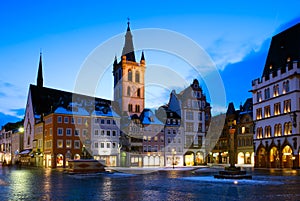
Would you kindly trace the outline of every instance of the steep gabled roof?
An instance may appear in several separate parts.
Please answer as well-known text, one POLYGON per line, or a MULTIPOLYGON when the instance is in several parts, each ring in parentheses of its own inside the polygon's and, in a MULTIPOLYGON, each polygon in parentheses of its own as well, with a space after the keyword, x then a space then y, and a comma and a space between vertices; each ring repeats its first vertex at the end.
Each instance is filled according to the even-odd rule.
POLYGON ((233 102, 230 102, 227 109, 226 115, 235 114, 236 114, 236 112, 233 102))
POLYGON ((253 102, 252 98, 248 98, 245 102, 244 104, 240 109, 240 115, 248 114, 249 115, 252 117, 253 115, 253 102))
POLYGON ((94 109, 95 107, 105 105, 111 105, 111 101, 109 100, 83 95, 55 89, 43 87, 38 87, 35 85, 30 84, 30 92, 31 96, 34 115, 39 115, 43 114, 46 115, 53 112, 59 108, 60 107, 66 108, 68 107, 70 103, 76 103, 87 110, 90 114, 94 109))
POLYGON ((294 61, 300 61, 300 23, 297 24, 282 32, 272 37, 272 39, 268 54, 265 65, 262 77, 268 77, 270 73, 275 72, 281 69, 286 68, 288 57, 291 62, 294 61))

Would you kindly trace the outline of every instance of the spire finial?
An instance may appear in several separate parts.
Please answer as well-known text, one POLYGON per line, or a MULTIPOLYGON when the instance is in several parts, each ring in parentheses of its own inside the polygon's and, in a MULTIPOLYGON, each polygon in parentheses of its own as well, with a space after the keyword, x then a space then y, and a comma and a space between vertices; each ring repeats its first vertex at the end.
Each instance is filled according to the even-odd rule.
POLYGON ((41 88, 42 86, 43 88, 43 79, 42 64, 42 53, 40 50, 40 57, 38 70, 37 81, 37 86, 41 88))
POLYGON ((141 60, 141 61, 145 61, 144 52, 145 51, 142 51, 141 60))
POLYGON ((125 42, 122 53, 122 56, 126 56, 126 60, 128 61, 132 61, 134 62, 136 61, 135 58, 133 43, 132 38, 132 34, 131 34, 129 17, 127 18, 128 20, 127 24, 128 24, 127 30, 125 36, 125 42))
POLYGON ((131 18, 127 17, 127 25, 128 23, 127 31, 130 31, 130 19, 131 18))
POLYGON ((114 61, 114 65, 117 65, 117 56, 115 55, 114 61))

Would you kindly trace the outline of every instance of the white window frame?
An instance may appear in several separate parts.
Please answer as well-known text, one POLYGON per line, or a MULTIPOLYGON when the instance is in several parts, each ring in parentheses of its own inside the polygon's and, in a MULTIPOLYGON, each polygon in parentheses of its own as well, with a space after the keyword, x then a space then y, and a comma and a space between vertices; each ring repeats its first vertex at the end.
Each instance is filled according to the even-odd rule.
POLYGON ((63 136, 63 128, 57 128, 57 136, 63 136), (61 135, 59 132, 61 129, 61 135))
POLYGON ((72 140, 68 139, 66 141, 66 148, 72 148, 72 140), (68 147, 68 145, 69 145, 69 146, 68 147))
POLYGON ((69 117, 64 117, 64 123, 69 123, 69 117))
POLYGON ((66 136, 72 136, 72 128, 66 128, 66 136), (69 135, 68 133, 69 130, 69 135))
POLYGON ((80 129, 75 129, 74 134, 74 136, 79 136, 80 138, 80 129), (78 132, 78 134, 75 133, 78 132))
POLYGON ((57 123, 62 123, 62 116, 58 116, 57 119, 57 123))

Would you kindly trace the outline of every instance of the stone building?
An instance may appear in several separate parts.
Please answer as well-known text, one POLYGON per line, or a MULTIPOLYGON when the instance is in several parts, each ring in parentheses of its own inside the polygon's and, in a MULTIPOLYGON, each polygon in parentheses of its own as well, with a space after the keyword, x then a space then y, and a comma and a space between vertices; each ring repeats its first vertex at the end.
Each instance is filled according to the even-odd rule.
POLYGON ((299 125, 300 98, 300 23, 291 27, 272 37, 268 54, 261 78, 256 79, 252 81, 253 116, 255 120, 255 133, 254 137, 255 159, 255 167, 280 168, 300 168, 299 152, 300 146, 300 123, 299 125))
POLYGON ((178 94, 174 91, 171 92, 169 101, 168 105, 168 109, 176 113, 181 117, 182 134, 182 138, 180 138, 184 141, 183 154, 183 165, 188 166, 198 165, 206 163, 205 159, 207 154, 205 147, 205 139, 211 117, 211 108, 209 103, 207 102, 206 97, 197 79, 195 79, 189 86, 178 94))

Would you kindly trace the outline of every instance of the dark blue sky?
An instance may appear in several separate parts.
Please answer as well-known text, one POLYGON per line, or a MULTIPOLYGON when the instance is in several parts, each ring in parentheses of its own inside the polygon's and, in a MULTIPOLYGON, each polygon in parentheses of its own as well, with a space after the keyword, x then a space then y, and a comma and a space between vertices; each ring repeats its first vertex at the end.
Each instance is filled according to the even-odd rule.
MULTIPOLYGON (((194 41, 210 56, 221 76, 226 90, 226 103, 234 102, 236 108, 250 96, 251 81, 261 76, 271 37, 282 30, 300 21, 300 1, 294 0, 288 2, 275 0, 240 2, 242 1, 169 1, 129 2, 115 1, 106 3, 98 1, 73 1, 63 2, 54 0, 49 2, 28 0, 21 2, 8 1, 0 3, 1 32, 0 49, 0 66, 1 70, 0 85, 0 125, 22 118, 27 99, 28 87, 30 83, 35 83, 40 50, 43 54, 44 78, 45 86, 69 91, 73 91, 77 76, 85 59, 99 45, 119 34, 124 35, 127 24, 127 17, 130 17, 132 30, 140 29, 155 28, 170 30, 194 41)), ((185 81, 184 85, 171 85, 166 88, 156 86, 147 88, 146 99, 146 107, 152 107, 166 103, 171 87, 176 88, 177 92, 193 80, 194 75, 187 64, 175 56, 159 52, 145 50, 147 66, 160 65, 175 70, 185 81)), ((101 79, 96 95, 103 98, 112 99, 112 87, 111 70, 107 70, 101 79)), ((217 113, 225 110, 224 105, 212 105, 217 113)), ((110 56, 112 61, 115 55, 119 57, 124 43, 120 43, 118 52, 110 56)), ((211 92, 205 91, 208 96, 211 92)), ((136 55, 140 57, 140 51, 136 55)))

